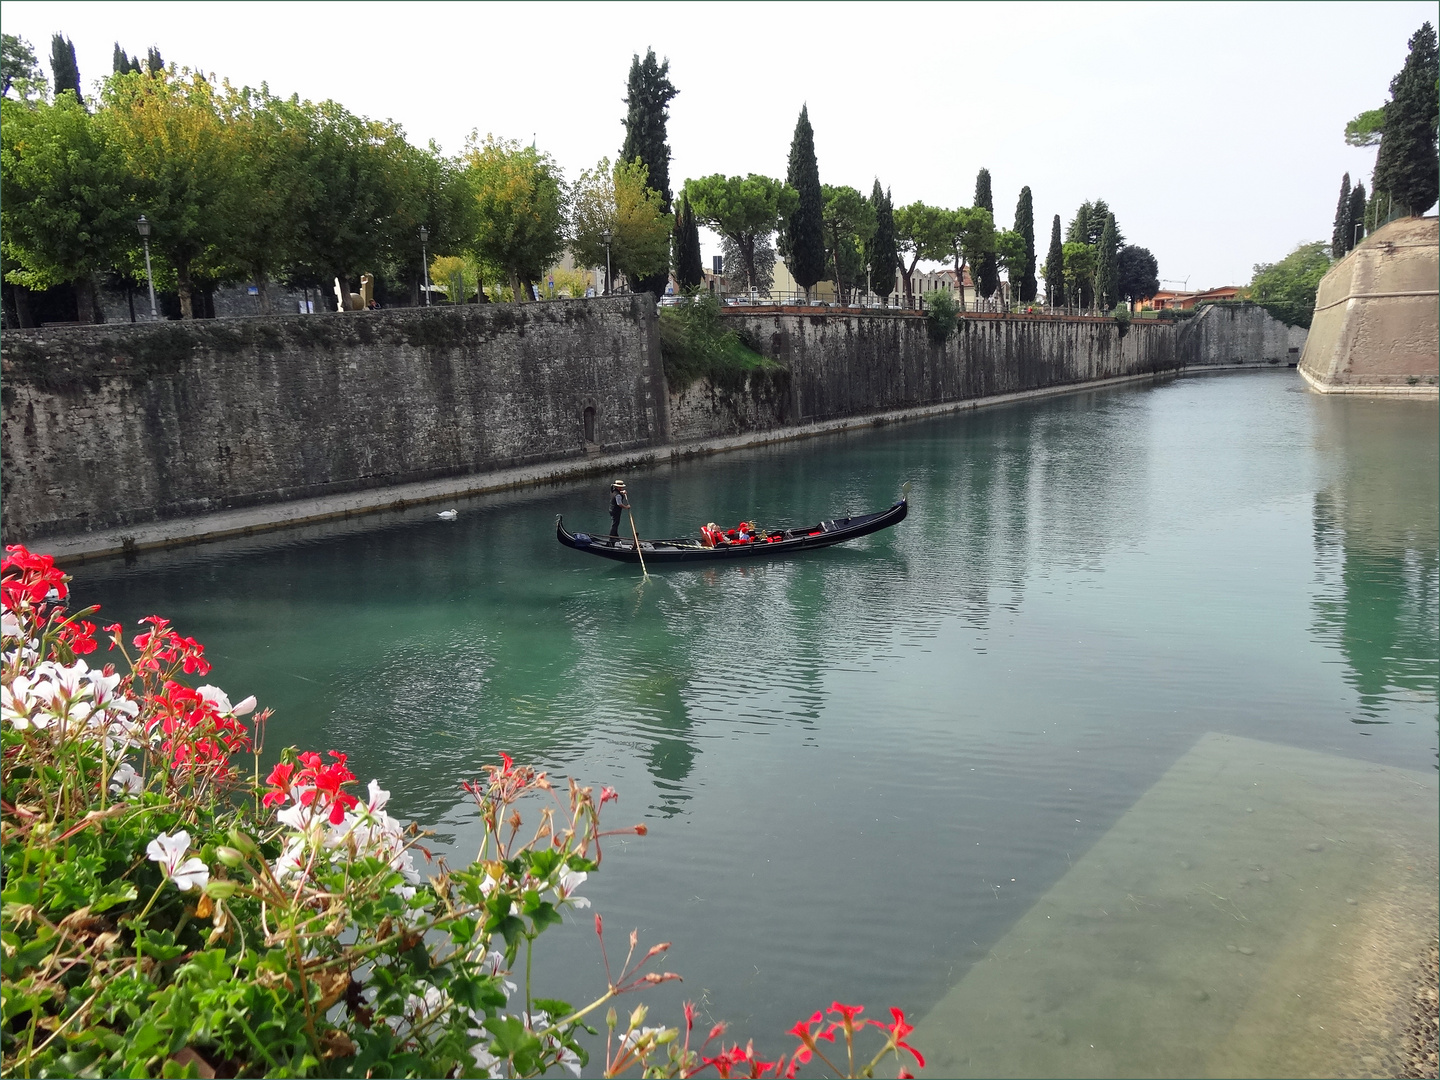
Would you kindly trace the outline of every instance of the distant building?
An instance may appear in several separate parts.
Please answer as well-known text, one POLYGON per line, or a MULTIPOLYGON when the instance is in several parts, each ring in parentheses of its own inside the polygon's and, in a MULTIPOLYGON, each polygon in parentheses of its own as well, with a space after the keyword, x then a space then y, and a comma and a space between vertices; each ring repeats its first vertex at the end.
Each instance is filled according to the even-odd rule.
POLYGON ((1138 305, 1141 310, 1163 310, 1167 309, 1192 310, 1200 304, 1244 299, 1244 288, 1237 286, 1225 286, 1202 291, 1178 291, 1162 290, 1138 305))

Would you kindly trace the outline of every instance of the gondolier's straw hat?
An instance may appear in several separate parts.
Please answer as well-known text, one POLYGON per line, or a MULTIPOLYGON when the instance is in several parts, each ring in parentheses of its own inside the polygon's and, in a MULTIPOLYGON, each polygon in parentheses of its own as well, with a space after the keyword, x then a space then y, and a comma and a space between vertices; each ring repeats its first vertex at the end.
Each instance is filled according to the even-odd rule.
POLYGON ((622 491, 626 489, 626 483, 622 480, 616 480, 612 485, 613 488, 618 489, 622 491))

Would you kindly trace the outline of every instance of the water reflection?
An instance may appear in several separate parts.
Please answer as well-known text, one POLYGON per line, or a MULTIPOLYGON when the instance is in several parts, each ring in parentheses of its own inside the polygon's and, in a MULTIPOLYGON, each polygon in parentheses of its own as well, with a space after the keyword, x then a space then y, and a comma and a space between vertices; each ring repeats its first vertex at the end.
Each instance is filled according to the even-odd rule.
POLYGON ((1315 595, 1313 632, 1326 644, 1339 649, 1347 660, 1346 680, 1357 693, 1355 724, 1390 723, 1389 705, 1396 700, 1436 702, 1440 644, 1437 640, 1437 552, 1440 548, 1440 465, 1435 434, 1438 413, 1434 403, 1374 400, 1336 401, 1324 399, 1316 403, 1316 441, 1333 466, 1333 480, 1313 497, 1314 543, 1323 586, 1315 595))

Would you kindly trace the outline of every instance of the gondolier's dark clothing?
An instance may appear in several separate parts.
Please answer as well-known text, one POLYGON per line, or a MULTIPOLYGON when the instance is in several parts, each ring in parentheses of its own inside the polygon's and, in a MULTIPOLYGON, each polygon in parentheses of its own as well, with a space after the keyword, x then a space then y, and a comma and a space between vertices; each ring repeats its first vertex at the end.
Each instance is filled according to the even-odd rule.
POLYGON ((612 521, 609 536, 619 536, 619 525, 623 512, 629 508, 625 493, 617 491, 612 491, 610 502, 610 513, 612 521))

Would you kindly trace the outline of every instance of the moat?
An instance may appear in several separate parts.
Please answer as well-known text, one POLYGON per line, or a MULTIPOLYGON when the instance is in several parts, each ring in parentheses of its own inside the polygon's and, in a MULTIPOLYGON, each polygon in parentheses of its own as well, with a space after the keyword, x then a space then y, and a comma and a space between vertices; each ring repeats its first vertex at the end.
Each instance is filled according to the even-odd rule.
MULTIPOLYGON (((673 536, 746 517, 771 528, 886 507, 909 480, 911 516, 895 529, 789 561, 653 573, 589 560, 554 543, 554 520, 603 531, 606 480, 459 502, 454 522, 431 508, 74 568, 77 598, 128 622, 158 612, 207 644, 215 684, 275 707, 268 744, 348 751, 355 773, 393 791, 392 812, 437 829, 438 848, 474 853, 469 804, 458 787, 500 752, 621 792, 610 821, 648 823, 649 836, 611 840, 602 869, 582 889, 611 927, 674 943, 667 965, 686 979, 652 996, 654 1020, 677 1021, 682 998, 768 1051, 788 1049, 784 1028, 835 1000, 905 1008, 935 1075, 1280 1074, 1297 1070, 1385 1072, 1383 1050, 1365 1041, 1387 1018, 1360 1019, 1334 986, 1357 978, 1353 948, 1396 954, 1368 974, 1380 1002, 1435 927, 1437 696, 1440 667, 1440 434, 1435 402, 1319 397, 1286 370, 1196 378, 1098 391, 699 460, 626 475, 641 535, 673 536), (1305 1026, 1328 1008, 1356 1026, 1330 1041, 1305 1026), (1287 1013, 1288 995, 1311 995, 1322 1004, 1287 1013)), ((604 989, 589 918, 548 933, 535 961, 540 992, 580 1002, 604 989)))

